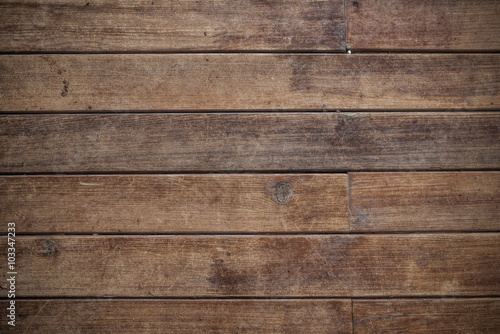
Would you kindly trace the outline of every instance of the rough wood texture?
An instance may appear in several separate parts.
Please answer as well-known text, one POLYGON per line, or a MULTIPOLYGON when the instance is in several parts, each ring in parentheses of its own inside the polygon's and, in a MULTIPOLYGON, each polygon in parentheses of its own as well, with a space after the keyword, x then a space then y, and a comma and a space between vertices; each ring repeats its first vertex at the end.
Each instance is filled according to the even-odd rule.
POLYGON ((456 169, 500 168, 500 113, 494 113, 353 113, 298 113, 246 114, 188 114, 78 115, 0 116, 0 172, 15 172, 19 173, 129 171, 237 171, 252 170, 275 171, 291 170, 296 171, 394 170, 423 169, 429 170, 456 169))
POLYGON ((0 52, 41 52, 45 51, 56 52, 113 52, 209 50, 219 51, 224 50, 345 50, 345 25, 343 0, 325 0, 313 1, 291 0, 251 1, 213 0, 196 1, 182 0, 153 1, 137 0, 122 0, 114 1, 98 0, 77 2, 66 0, 46 0, 42 3, 34 0, 11 0, 0 4, 0 52))
POLYGON ((360 0, 356 1, 348 0, 346 4, 347 20, 347 36, 348 48, 355 50, 422 50, 429 51, 433 50, 460 51, 500 51, 500 2, 496 0, 396 0, 360 0))
POLYGON ((350 193, 351 231, 438 231, 449 230, 471 231, 500 230, 500 172, 451 172, 432 173, 350 173, 350 193))
POLYGON ((177 110, 314 110, 419 110, 423 109, 442 110, 495 110, 500 108, 500 54, 432 54, 420 55, 384 54, 380 55, 368 54, 313 54, 291 55, 263 54, 149 54, 145 55, 34 55, 0 56, 0 111, 7 112, 99 111, 114 110, 120 111, 177 110))
MULTIPOLYGON (((16 241, 17 257, 17 270, 22 276, 16 283, 16 296, 122 296, 126 297, 169 296, 299 296, 350 297, 401 296, 479 296, 498 295, 500 291, 500 233, 480 234, 342 235, 278 236, 53 236, 47 237, 19 236, 16 241)), ((6 261, 0 264, 0 282, 6 282, 6 261)), ((2 237, 0 250, 4 255, 7 251, 7 239, 2 237)))
POLYGON ((348 232, 347 195, 347 175, 308 174, 298 175, 287 174, 281 175, 246 174, 242 175, 158 175, 136 176, 96 176, 0 177, 0 210, 5 221, 15 221, 17 233, 178 233, 194 232, 203 233, 272 232, 348 232))
MULTIPOLYGON (((20 319, 16 323, 16 331, 26 333, 131 333, 225 333, 229 334, 240 333, 352 333, 351 326, 352 313, 350 300, 178 300, 71 300, 43 299, 41 300, 17 300, 17 311, 20 319)), ((0 331, 7 333, 9 328, 4 320, 0 324, 0 331)), ((4 301, 0 301, 1 308, 5 309, 8 304, 4 301)))
POLYGON ((484 299, 450 299, 430 300, 426 299, 398 300, 354 300, 353 305, 353 325, 355 334, 368 333, 406 332, 413 333, 498 333, 500 329, 500 298, 486 298, 484 299))

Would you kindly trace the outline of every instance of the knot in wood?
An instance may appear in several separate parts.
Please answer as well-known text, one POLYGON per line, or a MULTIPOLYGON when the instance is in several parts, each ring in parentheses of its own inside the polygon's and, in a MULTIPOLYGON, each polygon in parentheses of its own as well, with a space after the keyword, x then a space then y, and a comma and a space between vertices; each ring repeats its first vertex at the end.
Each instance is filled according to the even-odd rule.
POLYGON ((277 203, 281 205, 288 203, 291 198, 293 194, 291 190, 291 188, 289 184, 285 182, 279 182, 276 184, 275 191, 275 198, 277 203))

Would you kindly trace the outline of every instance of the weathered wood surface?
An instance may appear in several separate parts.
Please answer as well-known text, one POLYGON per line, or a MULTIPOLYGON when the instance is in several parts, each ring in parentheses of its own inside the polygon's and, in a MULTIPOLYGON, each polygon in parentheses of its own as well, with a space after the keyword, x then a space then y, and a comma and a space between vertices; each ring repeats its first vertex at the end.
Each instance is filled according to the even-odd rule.
POLYGON ((347 174, 287 174, 277 175, 251 174, 235 175, 206 175, 62 176, 0 177, 0 211, 4 220, 16 222, 16 233, 192 233, 285 232, 345 232, 349 230, 348 223, 347 174))
POLYGON ((500 51, 500 2, 496 0, 388 0, 381 1, 373 0, 347 0, 346 4, 347 22, 347 36, 348 48, 355 50, 389 50, 462 51, 500 51))
MULTIPOLYGON (((125 297, 207 296, 358 297, 405 296, 479 296, 498 295, 500 291, 500 233, 481 234, 344 235, 272 236, 49 236, 44 237, 18 236, 16 242, 16 268, 20 278, 16 283, 17 296, 69 296, 80 297, 120 296, 125 297)), ((6 263, 0 263, 0 281, 6 282, 6 263)), ((2 237, 0 249, 4 255, 7 250, 7 239, 2 237)))
POLYGON ((477 231, 500 230, 500 172, 419 172, 415 173, 350 173, 350 194, 351 231, 448 231, 452 230, 469 231, 477 231))
POLYGON ((325 0, 313 1, 291 0, 253 1, 211 0, 198 1, 176 0, 160 1, 122 0, 114 1, 98 0, 77 2, 66 0, 47 0, 42 2, 31 0, 11 0, 0 4, 0 52, 139 52, 249 50, 321 50, 338 51, 345 50, 345 25, 343 0, 325 0))
POLYGON ((353 305, 353 325, 355 334, 368 333, 406 332, 415 333, 497 333, 500 329, 500 298, 485 298, 483 299, 441 299, 437 300, 423 299, 401 300, 354 300, 353 305))
POLYGON ((338 113, 174 114, 134 114, 80 115, 0 116, 0 173, 17 173, 131 171, 143 172, 204 171, 321 171, 399 170, 490 169, 500 168, 500 113, 475 113, 338 113))
POLYGON ((304 111, 341 110, 496 110, 500 108, 500 54, 494 54, 379 54, 286 54, 145 54, 141 55, 0 55, 0 111, 9 113, 14 112, 129 111, 158 110, 165 111, 222 110, 300 110, 304 111))
MULTIPOLYGON (((16 301, 18 318, 16 322, 16 331, 26 333, 132 333, 238 333, 352 333, 351 321, 352 313, 350 300, 312 300, 308 299, 294 300, 158 300, 137 299, 131 300, 82 299, 72 300, 45 299, 37 300, 23 300, 16 301)), ((0 325, 0 331, 10 331, 5 320, 0 325)), ((6 309, 7 303, 4 299, 0 303, 1 309, 6 309)))
MULTIPOLYGON (((66 0, 8 0, 0 3, 0 114, 0 187, 0 214, 4 220, 16 222, 17 330, 28 333, 124 332, 215 333, 432 332, 498 332, 500 323, 500 289, 500 216, 499 205, 500 173, 500 163, 500 53, 500 2, 491 0, 333 1, 270 0, 143 1, 131 0, 70 2, 66 0), (438 51, 433 54, 331 54, 346 51, 438 51), (4 175, 76 173, 93 175, 4 175)), ((0 260, 0 309, 7 310, 7 263, 0 260)), ((7 254, 7 237, 0 238, 0 254, 7 254)), ((9 330, 2 320, 0 332, 9 330)))

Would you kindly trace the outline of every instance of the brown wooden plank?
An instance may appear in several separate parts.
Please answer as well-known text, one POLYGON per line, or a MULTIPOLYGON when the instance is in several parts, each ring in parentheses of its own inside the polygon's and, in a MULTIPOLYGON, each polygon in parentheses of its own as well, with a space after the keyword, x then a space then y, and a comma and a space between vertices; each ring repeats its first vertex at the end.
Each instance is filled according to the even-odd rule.
POLYGON ((303 1, 299 0, 243 1, 220 0, 194 1, 182 0, 159 1, 121 0, 115 1, 97 0, 76 2, 67 0, 47 0, 42 3, 32 0, 12 0, 0 3, 0 52, 15 52, 19 51, 36 52, 137 52, 146 51, 150 52, 199 50, 345 50, 345 25, 343 0, 333 0, 303 1))
POLYGON ((80 115, 0 116, 0 173, 132 171, 246 171, 257 170, 264 171, 305 170, 309 171, 408 170, 475 169, 500 168, 500 113, 494 113, 352 113, 262 113, 224 114, 142 114, 80 115))
POLYGON ((500 108, 500 54, 405 54, 304 54, 300 55, 270 54, 145 54, 141 55, 30 55, 0 56, 0 112, 96 111, 117 110, 147 111, 152 110, 172 111, 215 110, 227 111, 236 110, 394 110, 495 110, 500 108))
MULTIPOLYGON (((345 300, 214 300, 149 300, 145 299, 123 300, 94 300, 90 299, 64 300, 53 299, 27 300, 16 300, 16 332, 31 333, 159 333, 313 333, 351 333, 351 300, 345 300)), ((0 331, 7 333, 10 328, 3 320, 0 324, 0 331)), ((7 301, 1 300, 0 305, 4 311, 7 307, 7 301)))
POLYGON ((347 174, 302 174, 266 175, 261 174, 227 175, 216 175, 68 176, 0 177, 0 210, 5 221, 17 221, 17 233, 145 233, 284 232, 348 232, 347 191, 347 174))
POLYGON ((500 51, 500 2, 496 0, 387 0, 381 1, 371 0, 346 1, 348 48, 355 50, 418 50, 435 51, 439 50, 454 51, 500 51))
POLYGON ((430 172, 422 173, 350 173, 351 199, 350 207, 351 217, 351 231, 435 231, 444 230, 477 231, 500 230, 500 172, 442 172, 434 173, 430 172))
MULTIPOLYGON (((355 297, 394 296, 479 296, 498 295, 500 291, 500 233, 482 234, 352 235, 264 236, 47 236, 18 236, 16 240, 16 268, 19 278, 16 282, 16 296, 91 296, 154 297, 177 296, 263 296, 355 297)), ((0 281, 6 282, 7 261, 0 263, 0 281)), ((0 250, 3 255, 7 252, 7 238, 1 238, 0 250)))
POLYGON ((354 333, 408 332, 415 333, 440 333, 444 332, 453 333, 498 333, 500 329, 500 298, 486 298, 482 299, 443 299, 435 300, 423 299, 401 300, 353 300, 353 317, 354 333))

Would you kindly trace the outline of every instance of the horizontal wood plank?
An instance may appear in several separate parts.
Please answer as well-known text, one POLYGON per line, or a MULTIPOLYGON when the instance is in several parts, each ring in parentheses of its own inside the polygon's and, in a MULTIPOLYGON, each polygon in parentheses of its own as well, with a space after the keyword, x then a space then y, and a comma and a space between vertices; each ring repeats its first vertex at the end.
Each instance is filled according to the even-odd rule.
MULTIPOLYGON (((481 234, 343 235, 273 236, 50 236, 41 237, 18 236, 16 240, 16 269, 20 278, 16 283, 16 297, 56 296, 186 297, 220 296, 345 297, 406 296, 477 296, 499 295, 500 291, 500 233, 481 234)), ((0 281, 6 282, 7 262, 0 263, 0 281)), ((0 240, 0 252, 7 254, 7 237, 0 240)))
POLYGON ((500 230, 500 172, 442 172, 436 173, 429 172, 425 173, 350 173, 351 223, 351 231, 441 231, 445 230, 476 231, 500 230))
POLYGON ((496 0, 388 0, 381 1, 372 0, 346 0, 348 47, 354 50, 379 50, 472 51, 500 51, 500 2, 496 0))
POLYGON ((0 112, 8 112, 135 111, 168 111, 219 110, 223 111, 254 110, 299 110, 304 111, 345 110, 495 110, 500 108, 500 54, 428 54, 424 55, 400 54, 301 54, 162 54, 116 55, 0 55, 0 112))
POLYGON ((447 332, 452 333, 497 333, 500 329, 500 298, 487 298, 483 299, 446 299, 432 300, 428 299, 396 300, 353 300, 353 325, 355 334, 367 333, 396 332, 427 333, 447 332))
POLYGON ((301 174, 267 175, 261 174, 219 175, 170 175, 98 176, 0 177, 0 210, 5 221, 17 221, 17 233, 188 233, 289 232, 348 232, 347 195, 347 175, 329 174, 301 174))
POLYGON ((342 0, 303 1, 299 0, 243 1, 220 0, 186 1, 170 0, 166 1, 122 0, 113 1, 99 0, 76 2, 68 0, 48 0, 41 2, 30 0, 11 0, 0 4, 0 52, 141 52, 239 50, 321 50, 338 51, 345 50, 345 31, 344 8, 342 0))
MULTIPOLYGON (((26 300, 16 300, 16 331, 30 333, 132 333, 239 333, 351 333, 351 321, 352 317, 350 300, 202 300, 149 300, 145 299, 123 300, 90 299, 64 300, 54 299, 26 300)), ((7 333, 10 329, 5 320, 0 325, 0 331, 7 333)), ((7 307, 8 301, 2 300, 0 306, 4 311, 7 307)))
POLYGON ((53 172, 152 171, 156 172, 193 171, 321 171, 397 170, 488 169, 500 168, 500 113, 420 113, 263 113, 223 114, 136 114, 78 115, 0 116, 0 173, 40 173, 53 172))

